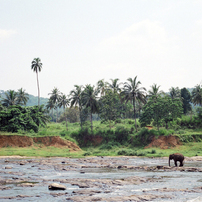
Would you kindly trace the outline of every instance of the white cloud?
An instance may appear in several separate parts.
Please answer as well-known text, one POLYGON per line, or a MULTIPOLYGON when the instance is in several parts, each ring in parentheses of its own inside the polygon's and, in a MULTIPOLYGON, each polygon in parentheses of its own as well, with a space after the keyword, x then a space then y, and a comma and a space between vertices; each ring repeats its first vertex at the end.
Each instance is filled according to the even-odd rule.
POLYGON ((134 63, 144 64, 146 59, 148 65, 148 60, 153 63, 160 61, 162 61, 162 57, 165 59, 174 51, 178 50, 178 46, 173 44, 176 42, 176 39, 168 37, 166 32, 164 28, 157 22, 153 22, 149 20, 146 20, 141 22, 134 24, 116 36, 106 39, 101 42, 97 50, 98 55, 103 58, 106 63, 121 63, 119 64, 128 63, 134 63))
POLYGON ((17 33, 17 31, 13 30, 6 30, 0 29, 0 40, 3 40, 9 38, 13 35, 17 33))

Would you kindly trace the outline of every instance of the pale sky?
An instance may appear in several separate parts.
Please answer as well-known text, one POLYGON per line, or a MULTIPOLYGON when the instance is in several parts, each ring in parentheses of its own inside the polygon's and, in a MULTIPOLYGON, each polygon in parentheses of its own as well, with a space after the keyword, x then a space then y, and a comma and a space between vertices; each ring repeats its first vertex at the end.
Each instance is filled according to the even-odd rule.
POLYGON ((31 61, 38 56, 43 64, 42 70, 39 74, 40 89, 42 97, 48 97, 53 88, 57 87, 62 93, 67 94, 74 88, 74 85, 85 85, 87 84, 96 85, 97 81, 103 79, 108 82, 112 79, 120 78, 120 82, 126 82, 129 77, 133 78, 137 75, 137 78, 148 91, 154 83, 161 86, 161 90, 168 92, 170 87, 191 88, 202 82, 202 0, 0 0, 0 90, 16 90, 22 87, 28 93, 37 96, 37 92, 36 74, 31 69, 31 61))

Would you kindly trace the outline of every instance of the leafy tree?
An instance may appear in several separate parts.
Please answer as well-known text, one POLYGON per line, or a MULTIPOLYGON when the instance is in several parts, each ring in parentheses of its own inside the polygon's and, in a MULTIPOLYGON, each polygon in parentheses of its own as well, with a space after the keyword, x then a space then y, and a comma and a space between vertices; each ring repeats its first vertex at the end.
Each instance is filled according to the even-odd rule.
POLYGON ((75 90, 72 90, 70 93, 70 102, 71 100, 70 108, 72 108, 74 106, 78 106, 79 110, 79 114, 81 127, 82 129, 82 102, 83 86, 81 86, 75 85, 74 88, 75 86, 75 90))
POLYGON ((38 94, 38 107, 40 104, 40 91, 39 87, 38 72, 40 72, 42 68, 42 66, 41 59, 39 58, 34 58, 31 65, 31 69, 35 72, 36 72, 37 78, 38 94))
POLYGON ((122 105, 119 98, 117 94, 113 93, 112 91, 108 91, 105 95, 106 96, 101 97, 101 99, 99 101, 99 106, 100 104, 99 110, 99 115, 101 119, 105 121, 109 121, 109 124, 111 130, 111 121, 113 121, 119 118, 121 118, 122 110, 122 105))
POLYGON ((58 88, 54 87, 54 88, 50 94, 49 92, 50 97, 50 101, 51 99, 54 104, 56 109, 57 118, 56 116, 56 123, 58 120, 58 103, 60 99, 60 92, 58 88))
POLYGON ((194 105, 198 105, 202 106, 202 90, 201 85, 197 84, 199 85, 196 85, 192 92, 192 101, 194 105))
POLYGON ((25 92, 26 91, 22 89, 24 88, 20 88, 17 93, 18 104, 19 103, 23 105, 27 105, 26 104, 29 99, 29 94, 25 92))
POLYGON ((190 110, 191 112, 191 103, 190 105, 191 99, 191 95, 189 91, 185 88, 182 88, 181 90, 181 94, 183 105, 183 110, 184 114, 187 114, 190 110))
POLYGON ((140 81, 137 81, 137 75, 134 79, 130 78, 127 79, 129 82, 130 83, 126 82, 125 81, 122 94, 124 95, 124 100, 125 98, 126 102, 131 101, 133 106, 134 115, 135 121, 136 131, 137 131, 136 114, 136 108, 137 100, 140 103, 146 103, 146 89, 144 87, 140 87, 141 83, 140 81))
POLYGON ((171 121, 181 116, 183 110, 182 106, 182 102, 177 98, 173 99, 172 98, 168 96, 163 96, 165 97, 157 97, 159 98, 155 100, 155 97, 150 98, 143 108, 143 113, 140 118, 140 122, 142 126, 145 126, 151 123, 152 121, 154 126, 157 126, 158 130, 159 130, 160 125, 164 123, 166 124, 166 128, 169 121, 171 121))
POLYGON ((65 114, 63 113, 60 117, 59 121, 61 122, 62 121, 66 121, 66 117, 70 123, 80 122, 79 121, 79 110, 77 106, 76 107, 68 108, 66 108, 65 113, 65 114))
POLYGON ((61 107, 63 107, 65 118, 67 131, 68 129, 67 122, 67 118, 65 114, 65 109, 67 105, 68 107, 69 103, 69 99, 67 99, 66 95, 62 94, 59 98, 58 106, 61 107))
POLYGON ((43 106, 39 106, 41 107, 39 109, 38 106, 28 107, 23 107, 19 105, 11 105, 6 109, 4 109, 0 110, 0 130, 3 131, 14 132, 18 132, 18 130, 22 130, 27 131, 33 130, 34 132, 38 132, 38 128, 41 124, 41 126, 45 126, 47 121, 49 121, 49 117, 45 114, 45 111, 43 106))
POLYGON ((18 95, 17 97, 17 92, 16 92, 13 90, 7 90, 9 91, 5 92, 5 98, 2 99, 2 105, 6 107, 13 105, 17 105, 19 104, 18 95))
POLYGON ((93 129, 92 118, 92 114, 98 112, 98 103, 97 99, 98 91, 97 89, 94 89, 94 86, 88 85, 87 84, 83 92, 82 101, 85 107, 90 109, 90 113, 91 127, 91 134, 93 129))

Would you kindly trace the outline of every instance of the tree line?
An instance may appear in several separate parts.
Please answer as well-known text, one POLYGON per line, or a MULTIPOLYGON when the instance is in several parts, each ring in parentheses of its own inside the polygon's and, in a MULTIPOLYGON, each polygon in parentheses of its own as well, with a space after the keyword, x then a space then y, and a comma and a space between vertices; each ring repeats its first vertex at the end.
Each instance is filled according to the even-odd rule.
MULTIPOLYGON (((74 89, 70 91, 69 95, 66 95, 60 92, 58 88, 54 87, 50 94, 50 97, 46 106, 40 107, 40 92, 38 74, 42 69, 42 64, 40 58, 34 58, 31 64, 31 68, 35 73, 36 71, 38 92, 38 108, 35 112, 39 115, 39 112, 43 114, 43 119, 48 121, 46 108, 51 112, 53 118, 53 110, 56 110, 56 123, 58 120, 58 109, 63 108, 63 116, 65 120, 67 130, 68 128, 67 121, 73 118, 73 113, 69 113, 69 119, 67 115, 67 111, 74 110, 78 112, 79 120, 82 129, 87 119, 90 119, 91 127, 91 133, 93 130, 93 116, 97 115, 98 119, 109 123, 110 129, 112 126, 112 122, 120 119, 131 118, 135 119, 135 127, 137 132, 137 119, 138 117, 142 127, 151 123, 159 128, 161 124, 165 124, 167 128, 169 122, 179 117, 183 114, 194 113, 191 104, 195 105, 202 106, 202 88, 200 84, 195 86, 191 93, 185 88, 180 89, 171 87, 168 94, 160 90, 160 86, 154 83, 148 92, 146 88, 141 86, 141 82, 137 80, 137 76, 133 78, 128 78, 126 82, 120 82, 118 78, 114 79, 110 79, 110 82, 105 82, 104 79, 98 81, 96 85, 74 85, 74 89)), ((1 114, 0 121, 1 126, 6 117, 10 117, 3 112, 7 113, 9 108, 16 108, 13 106, 25 106, 29 98, 28 94, 21 88, 16 92, 12 90, 5 92, 5 97, 1 98, 0 110, 1 114)), ((19 110, 23 111, 22 107, 15 110, 19 110)), ((40 121, 36 124, 39 126, 40 121)))
POLYGON ((192 114, 193 110, 192 105, 202 106, 202 90, 201 85, 196 85, 190 94, 189 89, 183 88, 182 89, 171 87, 168 93, 161 91, 159 85, 155 84, 152 85, 148 92, 146 88, 141 86, 141 82, 137 80, 137 76, 133 78, 128 78, 126 82, 119 82, 118 78, 109 80, 111 82, 105 82, 104 79, 98 81, 96 86, 88 84, 84 86, 82 85, 74 85, 74 89, 70 91, 69 95, 66 95, 60 92, 58 88, 55 87, 50 94, 49 101, 45 107, 53 112, 54 108, 57 114, 56 121, 58 120, 58 108, 62 107, 64 111, 62 117, 65 119, 67 127, 67 120, 72 118, 67 116, 71 109, 74 109, 78 111, 81 128, 87 119, 89 119, 91 124, 91 133, 93 130, 93 116, 95 113, 100 120, 109 122, 110 129, 112 126, 112 122, 119 119, 132 118, 135 120, 135 127, 137 132, 137 119, 138 117, 142 127, 151 123, 159 128, 161 124, 165 124, 167 129, 169 122, 179 117, 183 114, 192 114))

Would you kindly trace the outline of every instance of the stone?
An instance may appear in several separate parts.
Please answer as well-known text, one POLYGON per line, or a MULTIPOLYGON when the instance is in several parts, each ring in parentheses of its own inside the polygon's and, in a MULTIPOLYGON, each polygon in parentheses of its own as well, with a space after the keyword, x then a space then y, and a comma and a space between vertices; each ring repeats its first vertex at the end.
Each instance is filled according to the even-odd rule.
POLYGON ((66 190, 66 187, 63 185, 57 183, 53 183, 48 186, 49 190, 66 190))

